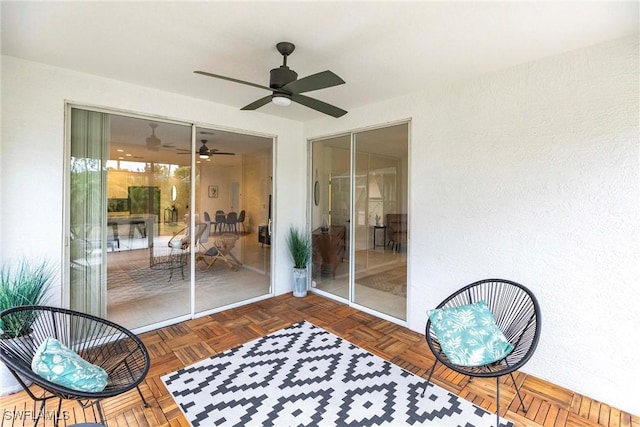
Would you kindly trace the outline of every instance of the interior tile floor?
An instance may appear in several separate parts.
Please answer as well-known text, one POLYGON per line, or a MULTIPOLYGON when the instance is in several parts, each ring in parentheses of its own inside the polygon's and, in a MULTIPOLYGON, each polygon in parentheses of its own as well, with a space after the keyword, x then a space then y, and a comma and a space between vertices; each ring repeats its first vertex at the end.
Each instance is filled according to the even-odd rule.
MULTIPOLYGON (((241 233, 231 254, 241 263, 236 271, 232 271, 224 262, 218 261, 208 269, 202 261, 185 265, 182 269, 158 270, 150 268, 151 261, 147 238, 136 231, 132 234, 120 238, 120 247, 107 251, 107 318, 130 329, 144 328, 190 314, 190 275, 193 268, 195 272, 195 313, 218 309, 237 303, 270 294, 271 247, 258 242, 257 233, 241 233)), ((406 271, 406 253, 398 253, 386 248, 358 251, 355 256, 356 278, 354 302, 361 305, 402 320, 406 319, 406 279, 405 284, 405 296, 395 295, 373 285, 363 286, 357 282, 359 277, 381 274, 399 266, 406 271)), ((325 276, 314 278, 314 283, 317 289, 347 300, 349 293, 348 282, 350 263, 346 258, 337 268, 335 279, 325 276)), ((159 229, 153 240, 153 253, 155 257, 171 254, 168 241, 184 224, 158 224, 159 229)), ((208 248, 216 236, 212 231, 209 241, 203 244, 208 248)))

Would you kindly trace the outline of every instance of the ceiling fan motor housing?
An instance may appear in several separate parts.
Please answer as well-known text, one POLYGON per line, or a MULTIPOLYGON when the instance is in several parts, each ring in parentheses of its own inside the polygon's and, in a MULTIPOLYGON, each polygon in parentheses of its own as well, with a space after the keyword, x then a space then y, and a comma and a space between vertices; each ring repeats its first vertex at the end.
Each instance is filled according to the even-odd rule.
POLYGON ((270 88, 275 89, 279 89, 285 85, 297 79, 298 75, 296 72, 290 69, 286 66, 280 66, 279 68, 275 68, 270 71, 270 88))

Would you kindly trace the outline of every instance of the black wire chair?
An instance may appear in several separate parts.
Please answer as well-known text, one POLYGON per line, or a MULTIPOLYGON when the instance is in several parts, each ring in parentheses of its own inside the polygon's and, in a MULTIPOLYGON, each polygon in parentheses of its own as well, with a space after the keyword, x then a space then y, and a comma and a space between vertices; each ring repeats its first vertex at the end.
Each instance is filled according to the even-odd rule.
POLYGON ((35 402, 42 402, 34 426, 38 423, 40 417, 44 412, 46 400, 59 397, 58 410, 59 415, 63 399, 76 400, 84 410, 95 405, 101 424, 105 424, 100 400, 115 396, 136 388, 145 407, 149 407, 138 386, 147 375, 150 365, 149 355, 144 345, 138 337, 123 327, 112 322, 95 316, 62 308, 43 306, 22 306, 8 309, 0 312, 0 325, 12 325, 21 324, 31 332, 19 338, 9 339, 0 335, 0 358, 35 402), (48 337, 53 337, 78 354, 85 360, 104 369, 108 375, 107 385, 103 391, 97 392, 78 391, 49 381, 34 373, 31 367, 32 360, 39 346, 48 337), (45 392, 40 396, 35 396, 21 376, 42 388, 45 392))
POLYGON ((495 318, 496 324, 514 348, 505 358, 489 364, 480 366, 462 366, 451 363, 441 347, 430 320, 426 324, 425 337, 428 345, 436 358, 422 393, 423 397, 438 362, 458 373, 472 377, 495 377, 497 389, 496 402, 497 427, 499 423, 500 401, 500 377, 509 374, 512 380, 524 412, 527 411, 518 386, 513 376, 513 372, 519 369, 531 358, 538 344, 541 328, 541 314, 539 305, 537 300, 531 291, 523 285, 508 280, 498 279, 486 279, 468 285, 452 294, 436 307, 438 308, 453 307, 484 301, 495 318))

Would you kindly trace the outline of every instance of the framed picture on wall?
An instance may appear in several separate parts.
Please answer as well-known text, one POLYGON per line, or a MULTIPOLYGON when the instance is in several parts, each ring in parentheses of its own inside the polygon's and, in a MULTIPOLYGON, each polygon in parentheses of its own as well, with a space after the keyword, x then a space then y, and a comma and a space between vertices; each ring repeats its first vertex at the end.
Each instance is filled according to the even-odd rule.
POLYGON ((218 185, 209 185, 208 188, 208 197, 211 198, 218 198, 218 185))

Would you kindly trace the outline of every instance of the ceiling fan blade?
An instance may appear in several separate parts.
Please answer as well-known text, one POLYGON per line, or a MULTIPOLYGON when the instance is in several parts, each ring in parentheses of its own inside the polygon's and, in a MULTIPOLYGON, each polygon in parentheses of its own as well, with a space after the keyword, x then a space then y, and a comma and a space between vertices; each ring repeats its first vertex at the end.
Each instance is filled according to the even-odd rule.
POLYGON ((251 86, 272 91, 272 89, 268 87, 253 83, 233 78, 215 74, 202 71, 194 71, 194 73, 203 75, 216 78, 222 79, 234 82, 251 86))
POLYGON ((291 96, 292 101, 296 102, 303 105, 318 111, 337 118, 342 116, 348 112, 332 105, 319 100, 302 95, 296 94, 291 96))
POLYGON ((281 90, 286 91, 292 94, 299 94, 301 93, 340 85, 346 83, 341 78, 329 70, 307 76, 284 85, 281 90))
POLYGON ((267 104, 271 102, 272 96, 268 95, 242 108, 240 109, 243 110, 254 110, 267 104))
POLYGON ((211 152, 210 155, 234 155, 237 153, 225 152, 211 152))

